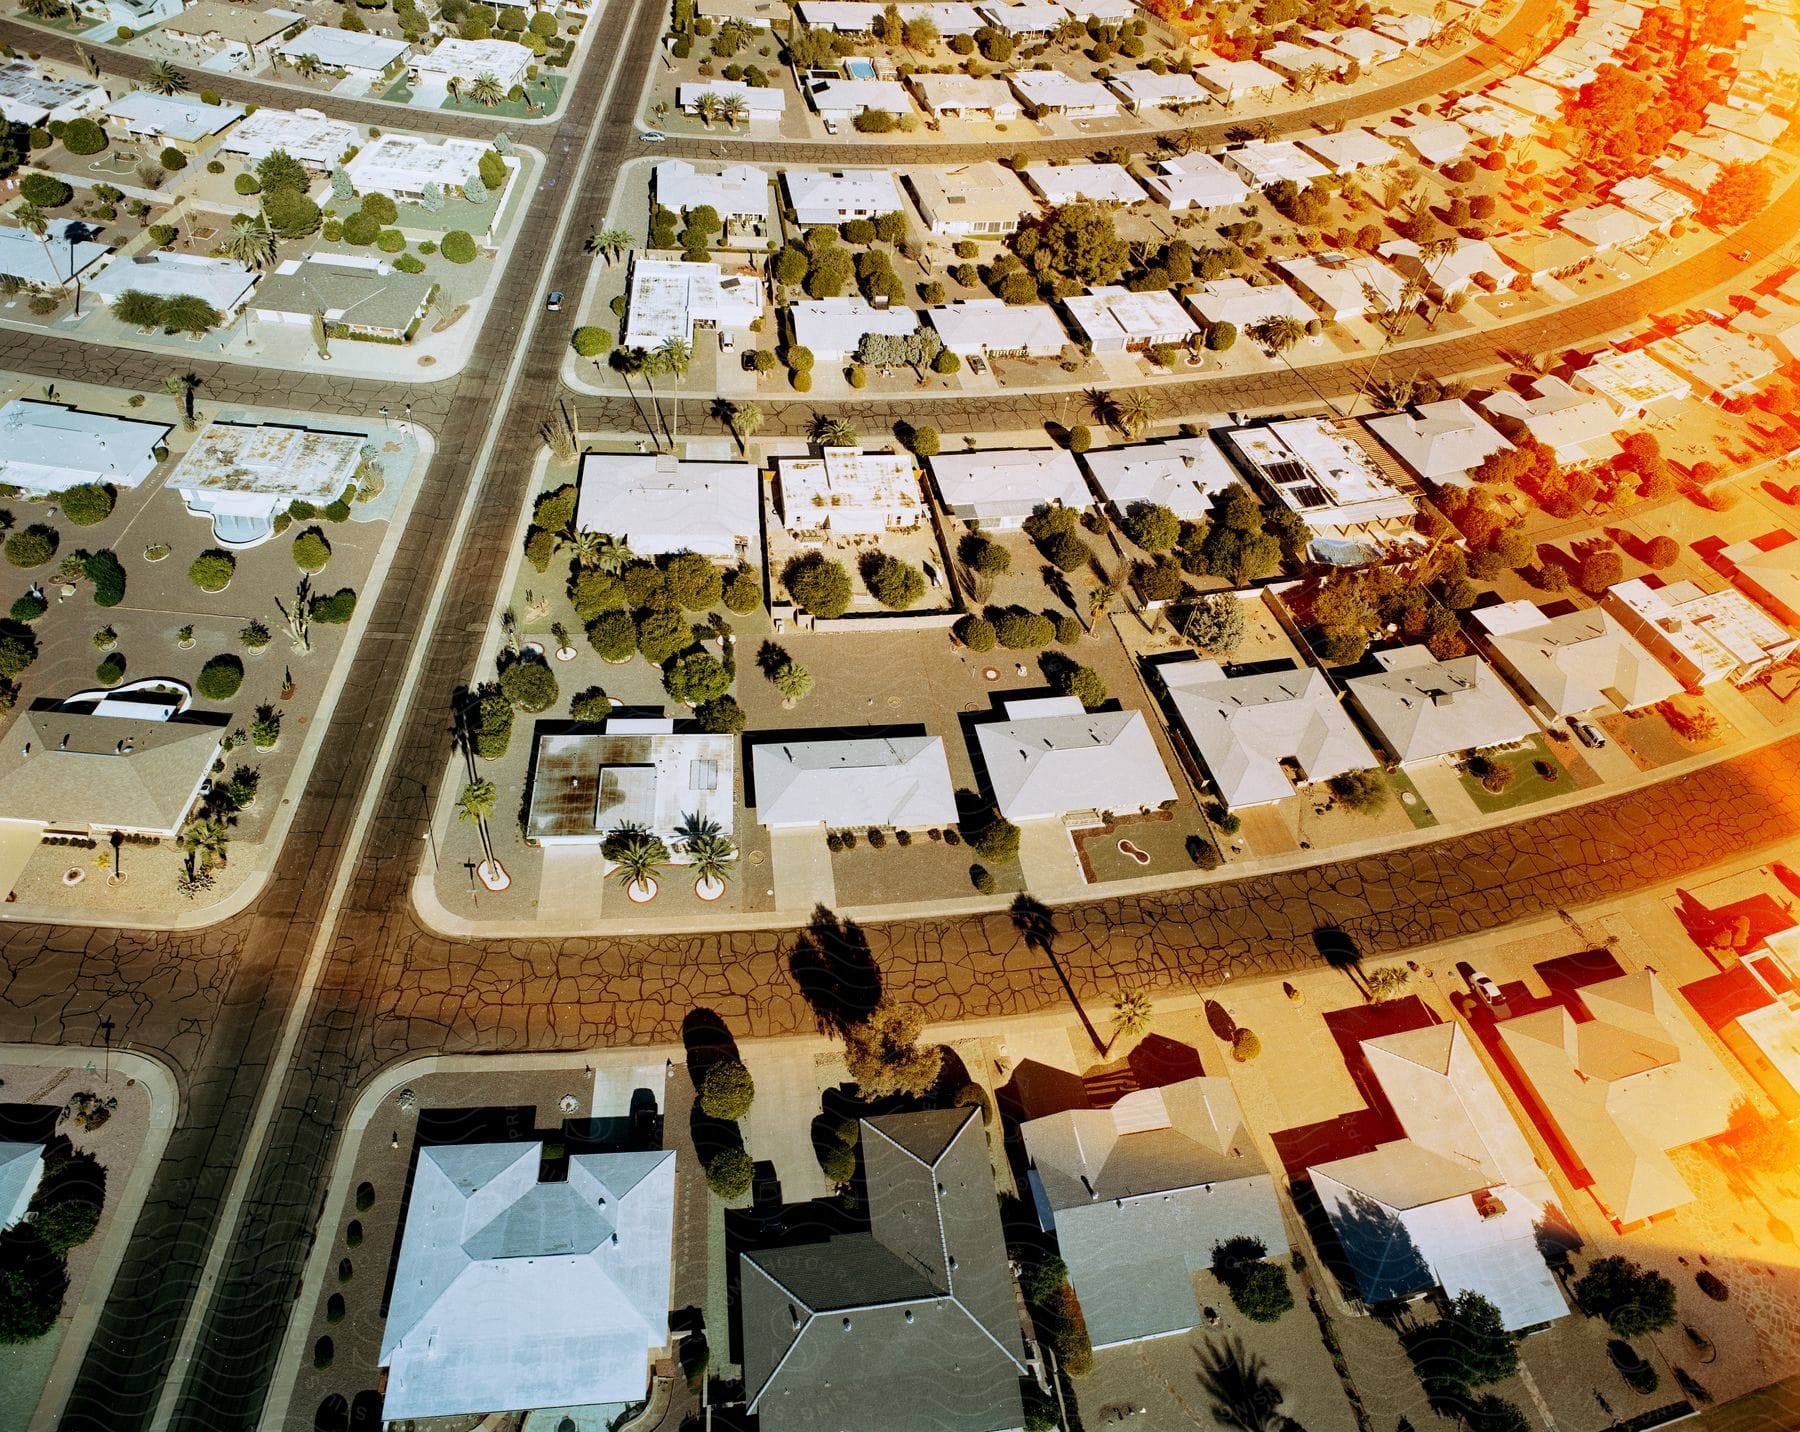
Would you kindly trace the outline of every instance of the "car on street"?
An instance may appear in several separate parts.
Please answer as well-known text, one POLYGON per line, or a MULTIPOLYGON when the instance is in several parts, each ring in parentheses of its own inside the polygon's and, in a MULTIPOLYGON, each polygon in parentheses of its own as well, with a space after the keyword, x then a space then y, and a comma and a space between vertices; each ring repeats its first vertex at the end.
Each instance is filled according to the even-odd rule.
POLYGON ((1498 1003, 1502 998, 1500 988, 1491 977, 1481 971, 1473 971, 1469 977, 1470 983, 1480 996, 1489 1003, 1498 1003))
POLYGON ((639 138, 640 142, 651 144, 662 143, 666 137, 662 132, 652 130, 640 131, 639 138))
POLYGON ((547 311, 552 312, 560 312, 563 305, 564 295, 562 290, 554 290, 549 293, 546 303, 547 311))
POLYGON ((1607 738, 1601 730, 1590 722, 1571 717, 1570 725, 1581 744, 1591 749, 1604 748, 1607 744, 1607 738))
POLYGON ((1750 251, 1743 249, 1730 251, 1730 257, 1734 260, 1741 263, 1750 261, 1751 256, 1750 251))

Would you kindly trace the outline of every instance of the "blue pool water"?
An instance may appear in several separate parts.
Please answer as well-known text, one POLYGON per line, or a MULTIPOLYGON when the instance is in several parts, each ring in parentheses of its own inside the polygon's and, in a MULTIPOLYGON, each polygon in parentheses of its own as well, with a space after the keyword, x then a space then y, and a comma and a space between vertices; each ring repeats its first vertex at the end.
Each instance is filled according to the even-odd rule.
POLYGON ((860 80, 873 80, 878 77, 874 63, 866 57, 852 57, 845 60, 845 71, 849 78, 860 80))
POLYGON ((1309 545, 1310 554, 1318 561, 1334 566, 1357 566, 1372 560, 1376 554, 1360 543, 1338 539, 1314 538, 1309 545))

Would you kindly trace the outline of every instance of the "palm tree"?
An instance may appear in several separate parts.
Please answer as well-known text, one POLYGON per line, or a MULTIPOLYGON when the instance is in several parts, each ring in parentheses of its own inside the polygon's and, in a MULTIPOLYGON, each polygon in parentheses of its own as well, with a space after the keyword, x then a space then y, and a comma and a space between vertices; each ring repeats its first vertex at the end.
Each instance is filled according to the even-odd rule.
POLYGON ((854 447, 859 444, 860 435, 852 421, 844 416, 830 416, 816 412, 811 422, 809 435, 814 443, 821 447, 854 447))
POLYGON ((595 567, 603 542, 611 539, 599 532, 576 528, 571 526, 556 534, 555 541, 558 546, 568 550, 577 566, 584 569, 595 567))
POLYGON ((679 390, 687 375, 692 361, 692 347, 685 339, 670 336, 657 350, 662 369, 673 377, 676 389, 671 401, 671 419, 674 427, 670 434, 671 449, 677 444, 679 428, 679 390))
POLYGON ((595 569, 610 575, 617 575, 636 560, 636 556, 629 547, 625 539, 606 533, 602 533, 591 563, 595 569))
POLYGON ((784 707, 790 708, 809 694, 814 685, 814 679, 809 671, 798 663, 790 659, 775 673, 774 684, 782 696, 784 707))
POLYGON ((695 104, 695 111, 709 130, 713 121, 719 115, 721 102, 720 97, 710 92, 706 92, 697 97, 695 104))
POLYGON ((233 220, 223 245, 226 256, 246 268, 260 271, 272 265, 277 257, 277 241, 265 218, 240 215, 233 220))
POLYGON ((142 87, 150 92, 164 96, 171 96, 184 92, 186 88, 183 74, 168 60, 156 60, 149 65, 142 80, 142 87))
POLYGON ((38 239, 44 251, 47 262, 54 268, 47 237, 48 225, 48 218, 36 204, 25 200, 14 213, 22 228, 38 239))
POLYGON ((728 124, 730 128, 735 129, 740 121, 749 115, 749 107, 747 101, 742 95, 733 94, 725 97, 719 102, 718 113, 728 124))
POLYGON ((186 852, 186 862, 189 876, 208 870, 215 864, 224 864, 229 843, 229 831, 224 821, 214 816, 199 816, 187 821, 177 836, 177 845, 186 852))
POLYGON ((1153 424, 1157 417, 1158 409, 1155 401, 1147 392, 1133 391, 1118 404, 1117 425, 1122 434, 1129 438, 1136 439, 1153 424))
POLYGON ((1209 1339, 1206 1353, 1202 1357, 1201 1384, 1213 1400, 1212 1415, 1220 1422, 1241 1432, 1276 1432, 1287 1420, 1278 1410, 1283 1398, 1282 1390, 1270 1379, 1263 1358, 1246 1350, 1241 1338, 1218 1344, 1209 1339))
POLYGON ((1103 583, 1092 590, 1088 598, 1088 612, 1090 627, 1109 610, 1116 596, 1116 590, 1112 585, 1103 583))
POLYGON ((599 231, 590 235, 584 245, 585 251, 591 255, 604 256, 609 267, 621 253, 630 247, 631 235, 628 231, 613 228, 599 231))
POLYGON ((652 432, 652 436, 660 452, 663 439, 668 433, 668 425, 662 414, 659 398, 654 387, 654 377, 663 375, 667 371, 667 359, 659 348, 651 351, 638 350, 641 356, 640 372, 643 377, 651 400, 653 414, 661 433, 652 432))
POLYGON ((1115 995, 1113 1002, 1112 1028, 1113 1040, 1134 1039, 1149 1027, 1153 1012, 1150 998, 1140 990, 1123 990, 1115 995))
POLYGON ((1315 62, 1306 66, 1298 77, 1308 95, 1313 94, 1319 84, 1329 77, 1330 72, 1324 63, 1315 62))
POLYGON ((163 386, 164 392, 178 400, 185 424, 190 428, 195 424, 194 394, 203 381, 191 371, 181 376, 171 376, 164 379, 163 386))
POLYGON ((741 448, 753 437, 763 424, 764 414, 759 405, 753 402, 734 404, 734 413, 733 426, 739 438, 741 448))
MULTIPOLYGON (((642 900, 653 898, 657 890, 656 872, 669 861, 669 852, 661 839, 643 832, 633 832, 612 843, 608 854, 618 868, 629 894, 634 891, 640 892, 642 900)), ((640 895, 632 895, 635 901, 640 895)))
POLYGON ((478 104, 485 108, 494 108, 506 98, 506 91, 496 75, 491 72, 484 71, 475 76, 470 87, 470 97, 478 104))
POLYGON ((318 56, 307 53, 299 56, 293 61, 294 69, 299 76, 309 80, 317 76, 324 66, 318 56))
POLYGON ((488 825, 497 804, 497 790, 493 782, 478 777, 465 785, 458 797, 456 804, 459 821, 476 826, 486 864, 490 871, 496 869, 498 863, 494 857, 488 825))
POLYGON ((1083 394, 1084 404, 1090 420, 1103 426, 1111 426, 1115 420, 1117 411, 1116 401, 1109 391, 1097 389, 1089 389, 1083 394))
POLYGON ((1305 326, 1298 320, 1288 316, 1279 316, 1255 322, 1246 330, 1250 337, 1275 356, 1283 356, 1305 336, 1305 326))
POLYGON ((686 847, 696 879, 695 890, 698 897, 707 900, 718 899, 724 892, 725 882, 737 853, 734 843, 723 834, 714 832, 688 841, 686 847))

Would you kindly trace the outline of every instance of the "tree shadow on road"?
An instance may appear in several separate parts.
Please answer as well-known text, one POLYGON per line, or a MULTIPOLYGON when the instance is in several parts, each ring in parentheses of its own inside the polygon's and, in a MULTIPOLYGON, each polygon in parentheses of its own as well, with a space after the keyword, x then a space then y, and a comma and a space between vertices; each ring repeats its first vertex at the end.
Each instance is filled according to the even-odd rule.
POLYGON ((1044 955, 1059 979, 1075 1011, 1097 1052, 1105 1056, 1108 1047, 1088 1017, 1054 949, 1057 932, 1055 914, 1050 908, 1026 893, 1021 893, 1013 902, 1010 912, 1014 927, 1028 948, 1044 955))
POLYGON ((867 1019, 882 1002, 882 982, 865 934, 855 921, 841 918, 822 904, 817 906, 808 925, 798 936, 789 957, 789 972, 813 1011, 821 1032, 835 1033, 867 1019))

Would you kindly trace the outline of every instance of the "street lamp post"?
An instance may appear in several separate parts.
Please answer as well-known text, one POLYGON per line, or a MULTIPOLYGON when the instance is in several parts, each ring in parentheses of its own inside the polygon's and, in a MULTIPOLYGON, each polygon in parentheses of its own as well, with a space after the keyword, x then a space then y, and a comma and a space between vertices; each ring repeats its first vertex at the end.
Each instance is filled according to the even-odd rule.
POLYGON ((384 404, 379 407, 378 412, 385 425, 391 428, 391 423, 389 419, 390 408, 384 404))
POLYGON ((75 296, 73 318, 80 318, 81 298, 81 281, 76 265, 76 239, 73 225, 67 232, 70 254, 70 272, 74 287, 75 296))

